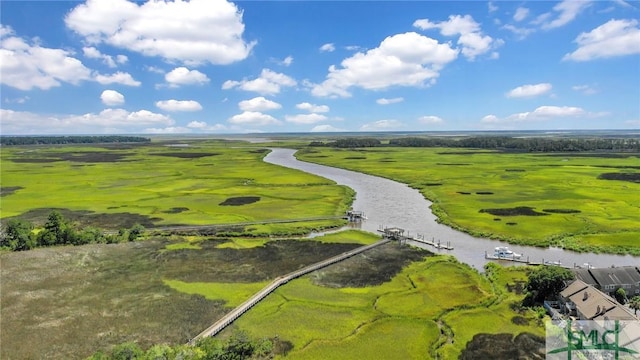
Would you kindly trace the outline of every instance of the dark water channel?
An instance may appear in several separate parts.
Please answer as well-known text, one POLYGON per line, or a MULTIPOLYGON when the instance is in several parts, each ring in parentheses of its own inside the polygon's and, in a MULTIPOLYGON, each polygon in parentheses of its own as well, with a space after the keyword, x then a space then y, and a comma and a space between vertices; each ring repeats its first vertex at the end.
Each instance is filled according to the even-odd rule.
MULTIPOLYGON (((412 245, 423 247, 432 251, 454 255, 458 260, 481 270, 486 262, 485 252, 492 255, 496 246, 507 246, 512 250, 523 255, 523 259, 529 258, 533 263, 546 261, 559 262, 564 266, 582 265, 587 263, 599 268, 604 267, 632 265, 640 265, 640 257, 586 253, 578 253, 555 248, 542 248, 514 245, 484 238, 474 237, 438 223, 430 208, 431 202, 425 199, 418 191, 398 182, 378 177, 336 168, 299 161, 293 155, 296 150, 274 148, 265 158, 266 162, 300 170, 332 180, 339 184, 352 188, 357 194, 353 206, 354 210, 364 212, 368 219, 359 226, 362 230, 376 233, 380 227, 400 227, 413 236, 419 234, 430 240, 440 241, 444 243, 450 242, 454 250, 438 250, 428 245, 412 242, 412 245)), ((506 264, 511 262, 500 261, 506 264)))

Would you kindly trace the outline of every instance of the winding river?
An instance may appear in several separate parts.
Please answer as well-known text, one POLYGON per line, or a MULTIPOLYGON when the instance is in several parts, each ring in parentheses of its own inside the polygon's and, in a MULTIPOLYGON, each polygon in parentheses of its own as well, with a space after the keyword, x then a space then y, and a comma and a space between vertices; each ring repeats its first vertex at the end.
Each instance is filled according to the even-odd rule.
POLYGON ((411 188, 404 184, 387 179, 351 171, 300 161, 294 157, 295 150, 289 149, 273 148, 264 160, 270 163, 300 170, 332 180, 339 184, 352 188, 357 193, 352 209, 364 212, 368 219, 358 224, 363 231, 376 232, 381 227, 399 227, 411 236, 419 234, 428 240, 445 243, 450 242, 455 250, 438 250, 428 245, 412 242, 412 245, 423 247, 429 250, 453 255, 459 260, 481 271, 486 262, 485 253, 493 254, 493 249, 498 246, 508 246, 512 250, 523 255, 523 259, 528 259, 533 262, 541 262, 546 261, 559 262, 564 266, 580 265, 588 263, 596 267, 604 267, 634 265, 640 264, 640 257, 604 254, 580 253, 554 248, 542 248, 512 245, 499 241, 474 237, 438 223, 430 208, 431 202, 425 199, 419 191, 411 188))

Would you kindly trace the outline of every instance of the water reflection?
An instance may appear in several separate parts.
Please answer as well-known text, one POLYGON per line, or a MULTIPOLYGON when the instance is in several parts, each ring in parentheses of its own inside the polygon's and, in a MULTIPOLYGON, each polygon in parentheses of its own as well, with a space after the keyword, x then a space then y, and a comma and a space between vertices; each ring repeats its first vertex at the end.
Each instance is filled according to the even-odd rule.
MULTIPOLYGON (((506 246, 533 262, 558 262, 565 266, 581 265, 587 263, 597 267, 640 265, 640 257, 586 253, 578 253, 557 248, 540 248, 508 244, 504 242, 474 237, 438 223, 430 208, 431 203, 416 190, 397 182, 382 178, 341 169, 299 161, 293 156, 295 149, 273 149, 265 158, 266 162, 300 170, 327 178, 339 184, 352 188, 357 194, 353 206, 354 210, 364 211, 368 219, 364 222, 353 225, 366 231, 377 232, 380 227, 393 226, 402 228, 411 235, 422 235, 426 239, 444 242, 450 242, 454 250, 438 250, 431 246, 413 242, 412 245, 423 247, 431 251, 452 254, 459 260, 481 270, 486 262, 485 253, 493 254, 494 248, 500 246, 506 246)), ((511 262, 499 261, 508 264, 511 262)))

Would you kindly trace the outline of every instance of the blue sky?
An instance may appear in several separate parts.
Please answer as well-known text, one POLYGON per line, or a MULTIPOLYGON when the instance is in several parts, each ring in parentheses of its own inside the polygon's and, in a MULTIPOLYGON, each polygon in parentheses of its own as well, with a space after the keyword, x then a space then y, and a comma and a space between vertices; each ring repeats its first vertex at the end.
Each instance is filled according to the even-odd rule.
POLYGON ((406 1, 243 1, 211 0, 131 2, 126 0, 77 1, 1 1, 0 96, 0 130, 2 134, 109 134, 385 131, 560 130, 579 129, 640 129, 640 3, 636 1, 406 1))

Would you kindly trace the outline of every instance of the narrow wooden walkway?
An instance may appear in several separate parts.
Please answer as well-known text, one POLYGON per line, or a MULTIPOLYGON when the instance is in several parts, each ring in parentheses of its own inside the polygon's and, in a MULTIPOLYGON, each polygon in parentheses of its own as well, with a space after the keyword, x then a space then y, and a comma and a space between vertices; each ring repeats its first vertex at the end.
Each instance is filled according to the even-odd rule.
POLYGON ((363 252, 392 241, 389 239, 384 239, 371 245, 363 246, 327 259, 323 261, 310 265, 304 268, 279 277, 227 314, 189 341, 189 344, 194 344, 197 340, 205 337, 214 336, 267 296, 274 291, 280 286, 287 283, 289 281, 314 271, 341 261, 363 252))
POLYGON ((436 249, 453 250, 453 248, 450 243, 451 242, 441 243, 438 239, 437 243, 434 238, 431 241, 424 239, 424 236, 419 234, 415 236, 410 236, 407 232, 407 235, 404 234, 405 230, 397 227, 385 227, 381 225, 377 231, 381 233, 385 236, 383 237, 390 239, 395 240, 402 244, 406 243, 406 241, 411 241, 420 243, 432 246, 436 248, 436 249))

